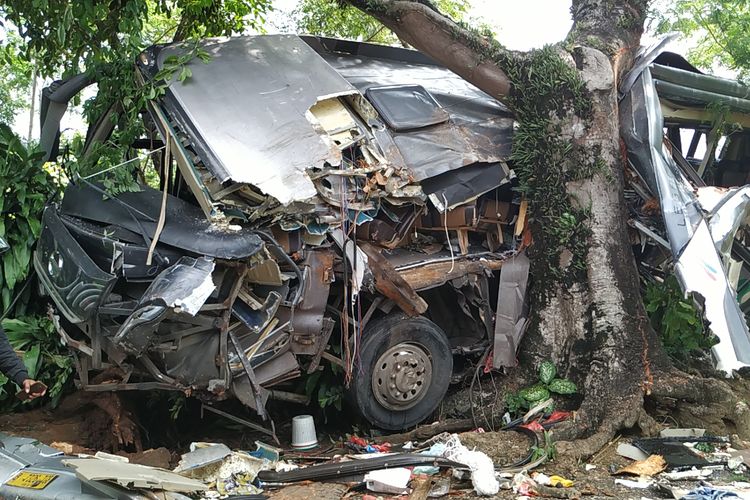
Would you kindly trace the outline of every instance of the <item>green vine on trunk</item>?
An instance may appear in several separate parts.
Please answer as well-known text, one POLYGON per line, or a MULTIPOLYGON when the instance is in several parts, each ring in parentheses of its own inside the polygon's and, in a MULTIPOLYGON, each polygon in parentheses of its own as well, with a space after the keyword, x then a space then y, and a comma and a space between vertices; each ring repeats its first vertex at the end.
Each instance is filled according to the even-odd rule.
POLYGON ((518 126, 514 133, 511 163, 519 179, 519 189, 530 203, 530 221, 534 243, 529 253, 536 263, 532 267, 532 276, 545 285, 534 287, 532 292, 540 303, 544 304, 556 286, 585 282, 586 261, 591 233, 588 222, 591 216, 589 207, 572 198, 568 189, 569 183, 609 174, 600 147, 587 147, 573 139, 574 135, 582 136, 590 126, 593 113, 591 95, 578 71, 561 57, 561 47, 548 46, 522 54, 509 51, 492 38, 465 25, 459 24, 454 36, 463 37, 469 32, 468 46, 483 57, 482 62, 494 62, 508 77, 511 83, 511 91, 505 102, 514 113, 518 126))

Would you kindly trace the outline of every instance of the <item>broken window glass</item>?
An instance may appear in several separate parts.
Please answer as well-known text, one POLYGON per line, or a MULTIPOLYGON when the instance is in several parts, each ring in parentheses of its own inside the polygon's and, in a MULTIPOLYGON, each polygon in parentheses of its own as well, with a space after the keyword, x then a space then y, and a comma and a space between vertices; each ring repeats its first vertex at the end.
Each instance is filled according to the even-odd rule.
POLYGON ((367 97, 390 128, 396 131, 412 130, 446 122, 449 117, 448 113, 440 106, 426 89, 420 85, 397 85, 397 86, 370 87, 366 92, 367 97))

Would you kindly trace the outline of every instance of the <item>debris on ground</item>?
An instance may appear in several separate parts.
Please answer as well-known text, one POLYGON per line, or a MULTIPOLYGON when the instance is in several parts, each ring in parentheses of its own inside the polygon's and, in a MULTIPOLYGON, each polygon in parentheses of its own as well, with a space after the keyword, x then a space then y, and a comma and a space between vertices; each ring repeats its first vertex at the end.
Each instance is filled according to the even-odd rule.
POLYGON ((447 441, 444 456, 449 459, 467 465, 471 470, 471 479, 474 490, 478 495, 487 496, 495 495, 499 490, 499 484, 495 476, 494 464, 490 458, 485 454, 479 451, 472 451, 462 444, 458 436, 454 434, 447 441))
POLYGON ((386 493, 396 495, 409 494, 410 490, 407 486, 412 475, 412 471, 406 468, 395 468, 393 469, 380 470, 369 472, 365 475, 364 480, 369 491, 380 493, 386 493))
MULTIPOLYGON (((336 439, 320 436, 318 447, 303 452, 293 447, 290 440, 278 447, 252 440, 250 450, 223 442, 194 442, 179 456, 163 448, 136 453, 110 454, 83 448, 75 442, 57 441, 58 450, 27 438, 0 436, 1 455, 16 457, 13 468, 0 467, 0 497, 23 498, 31 484, 40 484, 44 492, 90 500, 85 491, 95 491, 95 498, 135 498, 154 497, 177 500, 188 497, 205 499, 258 498, 305 500, 352 498, 373 500, 407 495, 418 500, 448 497, 455 500, 483 496, 514 500, 528 497, 563 498, 654 498, 697 499, 750 498, 750 468, 745 462, 750 450, 732 447, 740 442, 687 429, 674 429, 658 438, 618 438, 587 463, 579 463, 562 455, 549 462, 539 446, 546 439, 527 430, 519 419, 512 427, 484 433, 481 428, 459 433, 443 433, 427 439, 392 445, 388 436, 349 435, 336 439), (669 451, 676 461, 655 453, 637 461, 625 456, 656 448, 669 451), (139 465, 137 461, 160 461, 160 466, 139 465), (704 466, 683 465, 698 458, 704 466)), ((550 426, 542 413, 529 418, 543 428, 550 426)))
POLYGON ((645 476, 650 477, 655 475, 665 470, 667 464, 663 457, 659 455, 651 455, 646 460, 634 462, 618 470, 615 474, 628 474, 641 477, 645 476))

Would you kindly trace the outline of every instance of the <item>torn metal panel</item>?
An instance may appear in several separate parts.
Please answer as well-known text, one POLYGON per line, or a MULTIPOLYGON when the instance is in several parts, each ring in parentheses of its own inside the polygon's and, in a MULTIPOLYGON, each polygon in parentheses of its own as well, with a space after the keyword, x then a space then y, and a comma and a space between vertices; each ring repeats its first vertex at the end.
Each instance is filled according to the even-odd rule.
POLYGON ((624 99, 620 109, 623 132, 631 163, 647 184, 650 190, 658 196, 666 228, 673 254, 678 255, 692 236, 696 226, 702 219, 702 211, 695 197, 692 186, 684 176, 664 146, 663 139, 663 123, 658 96, 648 69, 646 69, 633 87, 630 94, 624 99))
POLYGON ((270 387, 282 381, 292 378, 296 378, 299 374, 300 367, 294 355, 290 350, 283 354, 261 365, 256 369, 257 383, 265 387, 270 387))
POLYGON ((494 335, 493 367, 497 369, 504 367, 512 367, 517 365, 516 355, 527 320, 527 314, 526 293, 528 282, 530 262, 524 251, 507 260, 501 267, 494 335))
POLYGON ((74 469, 77 476, 82 479, 93 481, 112 481, 124 487, 162 490, 189 493, 208 490, 207 486, 201 482, 187 478, 173 472, 140 465, 117 461, 92 458, 70 458, 62 461, 63 464, 74 469))
POLYGON ((462 204, 468 203, 483 194, 497 188, 508 178, 510 171, 506 163, 498 163, 488 164, 480 163, 449 172, 427 179, 421 183, 421 188, 441 214, 447 210, 451 210, 462 204))
POLYGON ((235 301, 232 308, 233 315, 243 323, 252 333, 257 334, 264 330, 273 318, 282 302, 281 295, 275 291, 270 291, 262 303, 258 301, 245 290, 241 290, 238 297, 239 300, 235 301))
MULTIPOLYGON (((415 85, 421 86, 450 115, 450 119, 431 126, 416 129, 397 127, 389 132, 405 164, 410 170, 414 180, 419 181, 478 162, 492 163, 505 160, 510 156, 513 120, 507 108, 449 70, 438 65, 429 58, 416 51, 391 47, 319 37, 301 37, 340 74, 365 95, 373 87, 396 86, 405 89, 400 94, 403 110, 414 109, 407 101, 415 85)), ((411 114, 412 125, 417 123, 417 112, 411 114)), ((389 159, 391 149, 385 147, 384 152, 389 159)))
POLYGON ((711 331, 721 340, 712 349, 719 369, 729 373, 750 363, 750 332, 723 266, 719 250, 728 226, 730 232, 736 221, 726 224, 726 220, 716 220, 719 242, 715 242, 694 189, 665 147, 663 140, 663 118, 656 84, 648 68, 643 71, 621 103, 620 110, 621 128, 631 163, 658 198, 672 254, 675 258, 675 269, 678 279, 686 293, 695 292, 701 296, 711 331))
MULTIPOLYGON (((225 259, 238 259, 250 257, 262 249, 263 245, 259 237, 253 232, 239 225, 223 226, 209 222, 199 208, 179 198, 168 195, 166 206, 166 224, 159 238, 159 242, 198 254, 225 259)), ((125 192, 104 201, 102 191, 98 191, 94 185, 83 184, 77 185, 70 184, 66 189, 60 211, 67 215, 90 221, 122 227, 141 237, 149 243, 154 234, 161 209, 162 195, 160 191, 144 186, 140 192, 125 192)))
POLYGON ((195 316, 214 290, 215 286, 212 279, 212 275, 215 265, 212 259, 201 257, 197 259, 189 257, 182 257, 177 263, 161 273, 154 280, 142 297, 139 305, 158 304, 195 316))
POLYGON ((724 189, 709 187, 698 189, 698 198, 704 208, 709 214, 709 228, 717 250, 726 261, 729 259, 736 232, 747 220, 750 215, 750 186, 745 186, 740 188, 724 189), (708 201, 705 194, 708 190, 712 195, 718 194, 722 196, 717 200, 712 196, 712 200, 708 201))
POLYGON ((290 320, 293 334, 292 349, 296 354, 314 354, 321 349, 320 345, 330 287, 334 279, 333 268, 334 254, 333 250, 318 250, 309 252, 302 266, 305 270, 305 277, 300 302, 296 306, 290 320))
POLYGON ((750 365, 750 336, 745 318, 738 304, 735 293, 730 284, 706 222, 701 221, 695 234, 675 263, 675 270, 679 280, 686 292, 695 291, 703 297, 706 318, 710 323, 711 331, 716 334, 720 342, 711 348, 717 362, 717 369, 730 373, 744 366, 750 365))
MULTIPOLYGON (((311 126, 306 113, 322 98, 356 93, 356 89, 343 78, 298 37, 290 34, 205 40, 201 45, 211 57, 207 65, 196 59, 187 64, 193 75, 184 82, 171 84, 165 98, 165 106, 175 120, 193 139, 195 149, 221 184, 227 181, 251 184, 283 204, 312 198, 318 193, 306 173, 308 168, 325 164, 339 165, 342 159, 311 126)), ((149 48, 146 71, 152 75, 162 69, 166 58, 180 52, 181 46, 149 48)))
MULTIPOLYGON (((185 313, 195 317, 215 288, 211 275, 214 269, 213 261, 204 257, 197 259, 182 257, 176 264, 159 274, 144 293, 135 310, 125 319, 112 339, 113 343, 131 354, 140 356, 150 347, 156 336, 158 327, 170 312, 185 313)), ((200 370, 196 370, 189 377, 193 383, 200 370)), ((185 348, 192 343, 194 338, 185 343, 185 348)), ((201 365, 192 365, 196 368, 201 365)))
POLYGON ((644 47, 640 50, 637 58, 632 68, 625 76, 619 86, 619 94, 621 98, 628 94, 635 83, 640 76, 643 70, 652 64, 660 55, 664 54, 664 49, 671 43, 679 37, 679 34, 674 33, 664 37, 649 47, 644 47))
POLYGON ((67 319, 73 323, 80 324, 92 318, 98 306, 114 285, 117 277, 100 269, 97 265, 73 237, 61 220, 55 206, 49 206, 44 211, 42 223, 42 232, 33 259, 33 263, 43 287, 52 297, 67 319))

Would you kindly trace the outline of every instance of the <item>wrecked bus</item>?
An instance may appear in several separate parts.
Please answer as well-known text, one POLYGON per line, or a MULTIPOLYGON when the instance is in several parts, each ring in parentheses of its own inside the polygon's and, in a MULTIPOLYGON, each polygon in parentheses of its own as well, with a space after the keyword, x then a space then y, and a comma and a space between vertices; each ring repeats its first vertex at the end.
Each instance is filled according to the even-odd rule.
MULTIPOLYGON (((48 206, 33 261, 43 289, 55 305, 51 315, 64 342, 72 349, 81 389, 96 391, 172 389, 194 395, 208 405, 234 397, 267 420, 266 400, 306 401, 295 380, 329 363, 339 367, 349 401, 372 425, 392 430, 411 427, 433 414, 450 385, 473 375, 478 361, 491 353, 494 368, 514 366, 527 315, 525 301, 529 264, 523 249, 530 243, 525 202, 517 191, 510 160, 514 119, 506 107, 417 51, 356 42, 294 35, 264 35, 202 41, 210 60, 187 62, 193 76, 181 82, 172 78, 163 96, 151 101, 143 116, 147 134, 134 146, 146 150, 161 173, 160 187, 111 195, 94 179, 72 179, 60 203, 48 206)), ((711 215, 697 211, 693 186, 700 178, 688 160, 677 162, 678 147, 664 147, 664 119, 651 72, 660 49, 644 53, 623 87, 621 117, 632 170, 632 212, 656 196, 664 218, 631 219, 640 258, 649 268, 669 272, 675 254, 677 271, 686 289, 704 293, 682 270, 685 224, 671 218, 693 207, 691 225, 706 224, 711 215)), ((715 319, 715 297, 706 297, 706 312, 721 342, 713 350, 722 369, 734 370, 750 362, 750 336, 731 282, 720 290, 723 309, 737 307, 726 328, 715 319)), ((60 120, 71 97, 92 81, 81 74, 44 89, 41 144, 51 159, 56 156, 60 120)), ((149 83, 185 45, 151 46, 136 61, 136 77, 149 83)), ((85 149, 111 135, 116 105, 88 130, 85 149)), ((667 124, 706 132, 705 115, 667 124)))
MULTIPOLYGON (((513 189, 514 177, 506 162, 510 154, 513 120, 504 106, 416 51, 324 38, 272 34, 203 41, 209 60, 188 62, 192 76, 183 82, 171 80, 164 96, 152 101, 143 120, 149 135, 140 140, 161 170, 161 188, 108 195, 96 178, 71 180, 60 203, 47 207, 34 262, 45 293, 54 301, 56 327, 73 354, 81 387, 85 390, 163 389, 185 391, 209 404, 234 397, 265 418, 266 399, 305 400, 293 380, 331 363, 340 367, 350 403, 372 424, 389 430, 415 426, 433 412, 452 383, 474 371, 454 357, 477 359, 500 339, 496 362, 513 366, 524 315, 523 294, 529 264, 522 251, 525 207, 513 189), (499 292, 503 319, 494 322, 499 292)), ((45 89, 41 144, 54 157, 60 121, 70 98, 92 81, 83 74, 45 89)), ((137 78, 148 83, 184 45, 164 45, 146 49, 136 63, 137 78)), ((109 136, 114 126, 106 114, 88 130, 86 149, 109 136)))

